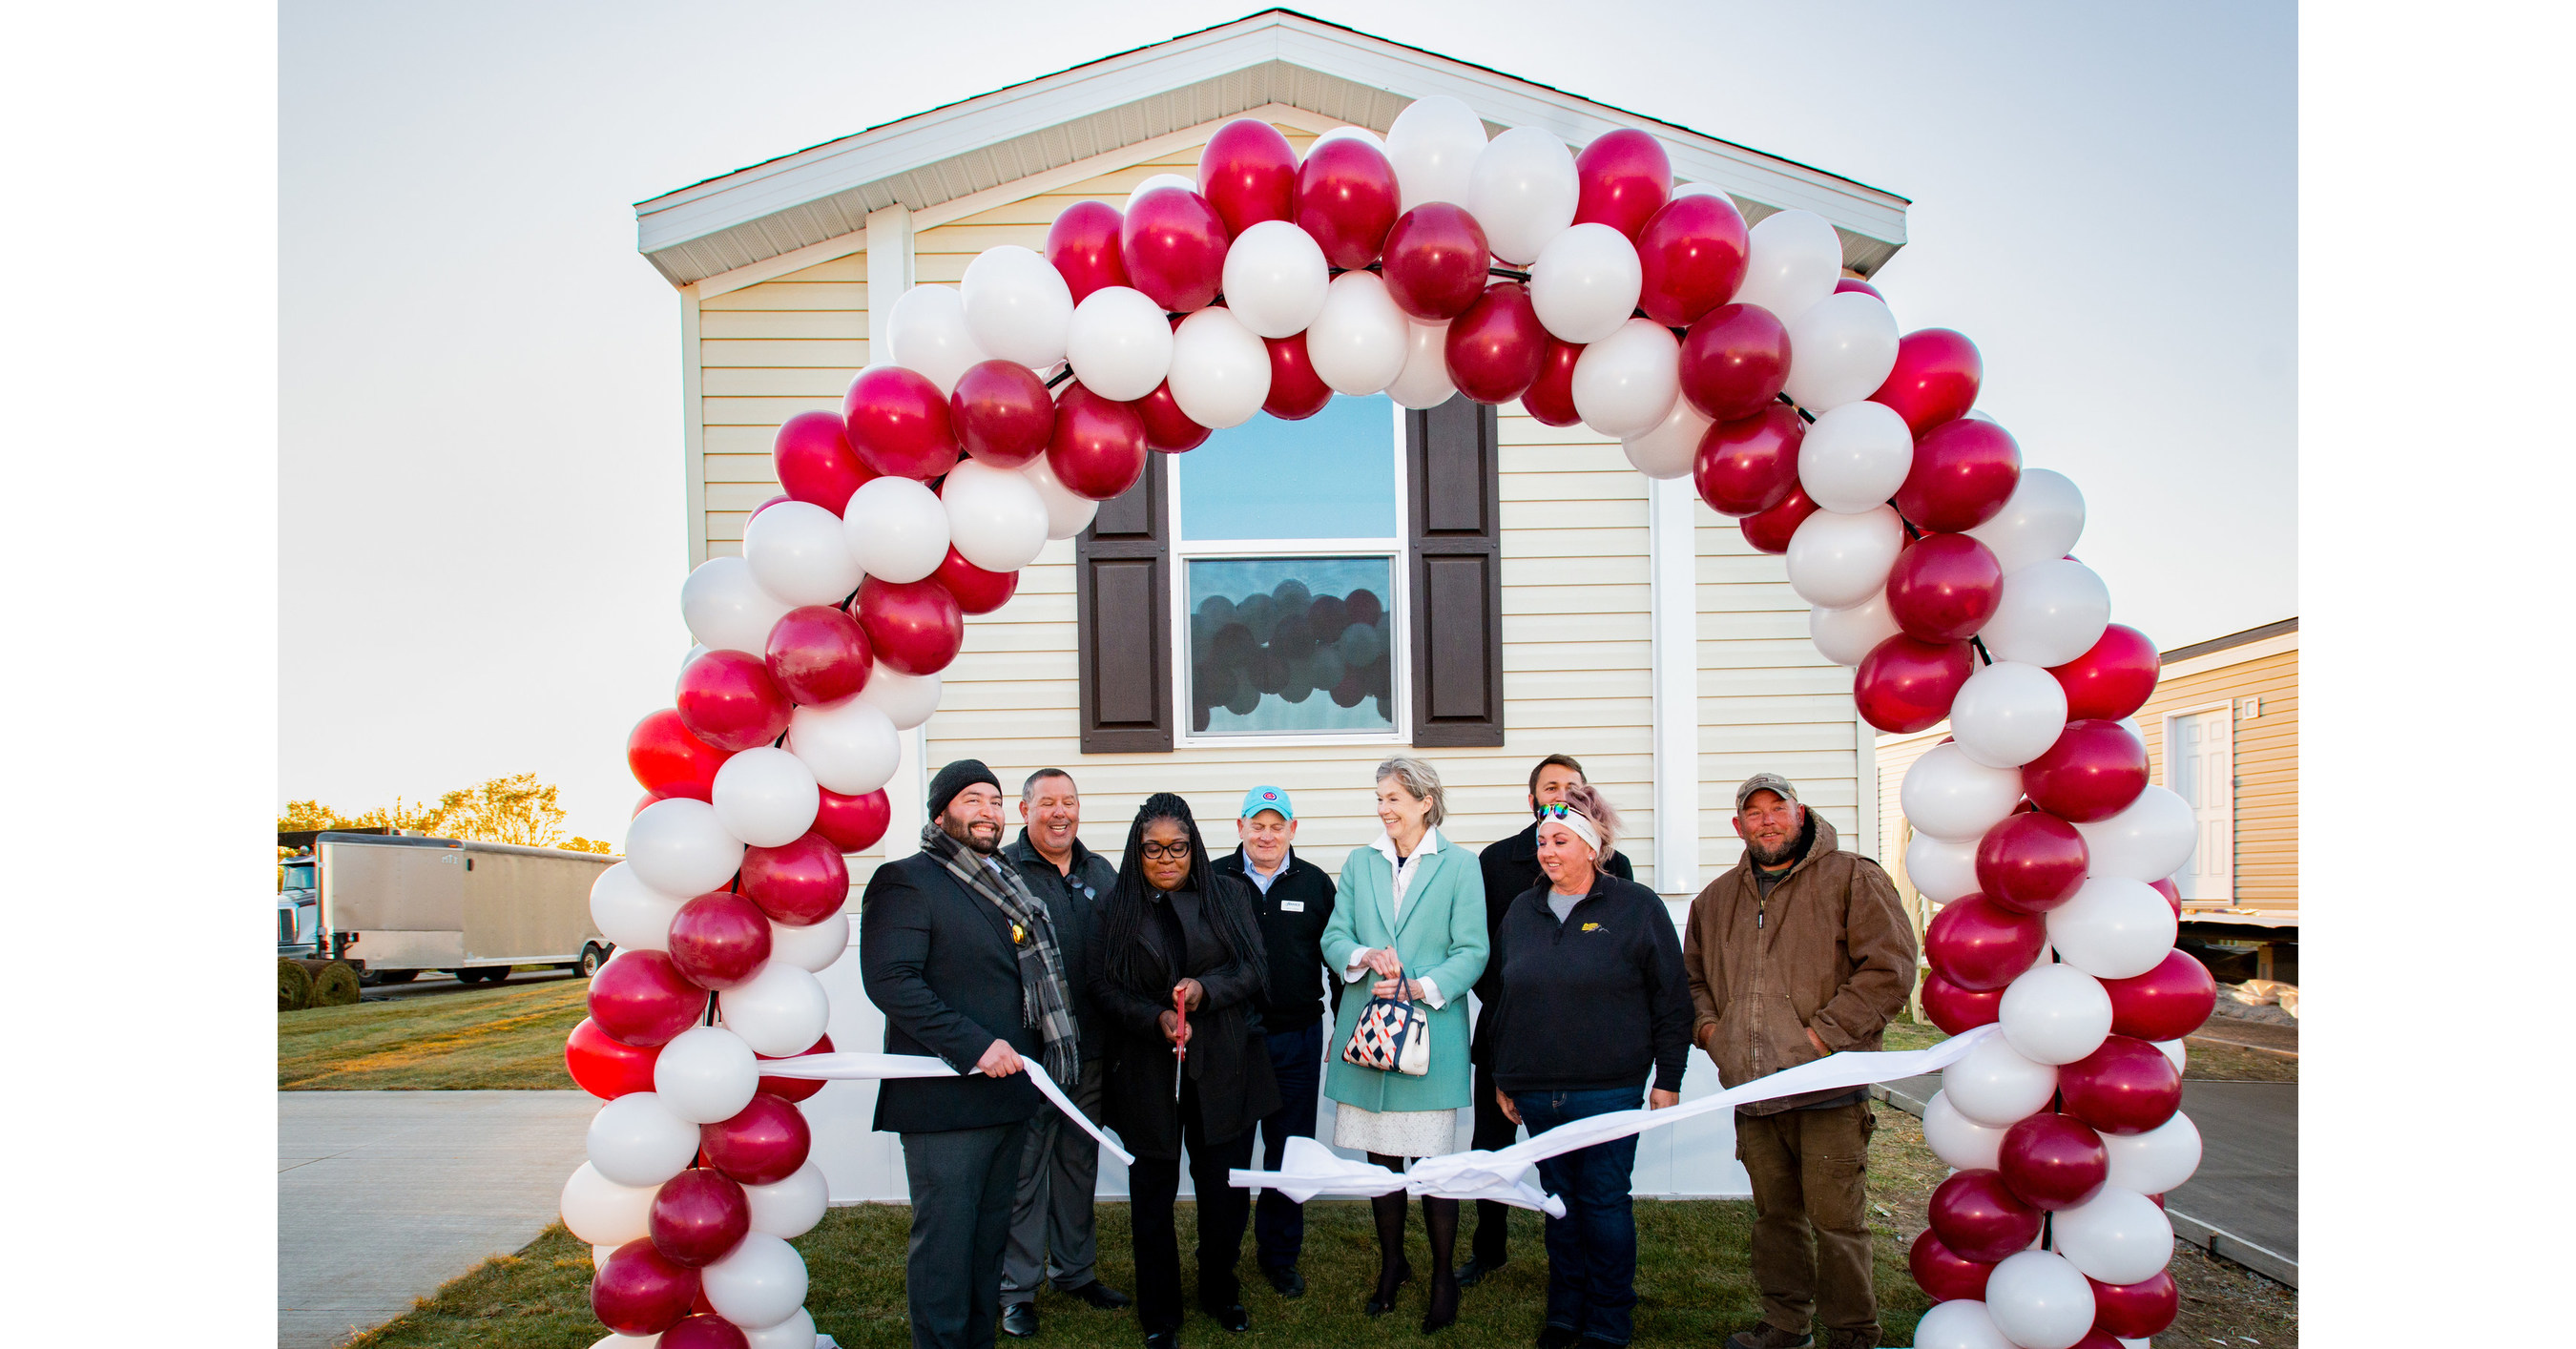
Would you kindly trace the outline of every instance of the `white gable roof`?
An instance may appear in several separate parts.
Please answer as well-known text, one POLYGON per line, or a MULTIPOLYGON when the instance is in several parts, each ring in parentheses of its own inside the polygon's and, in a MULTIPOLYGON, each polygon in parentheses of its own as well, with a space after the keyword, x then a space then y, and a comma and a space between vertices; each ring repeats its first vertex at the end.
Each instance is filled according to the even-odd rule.
POLYGON ((1273 10, 898 120, 638 203, 639 249, 676 287, 862 230, 868 213, 897 204, 919 211, 1012 181, 1266 105, 1283 105, 1383 132, 1414 98, 1448 93, 1478 110, 1495 127, 1540 126, 1579 146, 1616 127, 1642 127, 1659 137, 1672 155, 1676 177, 1721 187, 1748 207, 1748 219, 1793 206, 1817 212, 1838 227, 1848 267, 1872 274, 1905 242, 1905 198, 1833 174, 1525 80, 1283 10, 1273 10))

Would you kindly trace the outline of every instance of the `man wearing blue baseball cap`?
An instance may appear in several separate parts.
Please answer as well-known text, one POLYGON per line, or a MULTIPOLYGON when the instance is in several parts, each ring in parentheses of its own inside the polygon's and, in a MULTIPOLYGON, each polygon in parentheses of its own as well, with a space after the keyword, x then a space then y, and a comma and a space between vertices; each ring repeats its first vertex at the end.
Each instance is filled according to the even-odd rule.
MULTIPOLYGON (((1315 1137, 1328 990, 1339 991, 1321 953, 1321 937, 1336 900, 1334 882, 1321 868, 1294 855, 1297 822, 1292 801, 1284 788, 1264 785, 1247 791, 1237 817, 1239 849, 1214 862, 1216 869, 1246 879, 1258 893, 1257 907, 1270 970, 1266 993, 1257 1001, 1282 1104, 1261 1122, 1265 1169, 1278 1170, 1289 1136, 1315 1137)), ((1300 1297, 1306 1285, 1297 1267, 1304 1228, 1302 1206, 1275 1190, 1262 1193, 1255 1214, 1257 1261, 1262 1272, 1283 1297, 1300 1297)))

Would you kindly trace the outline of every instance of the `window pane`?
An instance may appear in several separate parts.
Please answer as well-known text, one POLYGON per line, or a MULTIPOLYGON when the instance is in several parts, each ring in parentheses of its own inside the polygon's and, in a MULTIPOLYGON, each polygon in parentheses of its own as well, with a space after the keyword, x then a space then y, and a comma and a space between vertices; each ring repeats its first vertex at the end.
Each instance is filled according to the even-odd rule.
POLYGON ((1191 730, 1208 735, 1302 732, 1387 732, 1393 729, 1388 610, 1393 561, 1383 557, 1197 560, 1188 561, 1191 730))
POLYGON ((1214 432, 1203 445, 1179 457, 1182 538, 1189 541, 1325 538, 1394 538, 1398 532, 1394 466, 1395 417, 1389 397, 1335 397, 1315 416, 1292 423, 1261 412, 1242 426, 1214 432))

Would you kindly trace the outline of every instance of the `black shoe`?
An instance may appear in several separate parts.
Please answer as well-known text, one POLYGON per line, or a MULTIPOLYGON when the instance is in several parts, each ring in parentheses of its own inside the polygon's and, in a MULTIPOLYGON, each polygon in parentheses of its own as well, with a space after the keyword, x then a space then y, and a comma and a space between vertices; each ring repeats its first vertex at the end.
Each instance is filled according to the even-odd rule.
POLYGON ((1074 1297, 1099 1310, 1118 1310, 1132 1305, 1132 1298, 1095 1279, 1069 1290, 1064 1290, 1066 1296, 1074 1297))
POLYGON ((1370 1317, 1380 1316, 1393 1309, 1397 1290, 1403 1285, 1411 1281, 1414 1276, 1408 1261, 1399 1265, 1396 1276, 1391 1284, 1381 1278, 1379 1289, 1371 1295, 1364 1305, 1364 1314, 1370 1317))
POLYGON ((1239 1333, 1248 1330, 1249 1324, 1248 1311, 1239 1301, 1216 1306, 1203 1306, 1201 1311, 1226 1331, 1239 1333))
POLYGON ((1537 1349, 1575 1349, 1581 1341, 1579 1334, 1572 1329, 1552 1324, 1543 1325, 1536 1340, 1537 1349))
POLYGON ((1149 1332, 1144 1338, 1145 1349, 1179 1349, 1179 1343, 1176 1332, 1169 1331, 1149 1332))
POLYGON ((1273 1267, 1265 1267, 1262 1271, 1263 1275, 1283 1299, 1295 1299, 1301 1297, 1306 1290, 1306 1285, 1301 1273, 1294 1265, 1273 1267))
POLYGON ((1456 1282, 1461 1289, 1472 1287, 1488 1274, 1503 1267, 1506 1261, 1498 1260, 1488 1263, 1480 1257, 1474 1257, 1465 1265, 1458 1268, 1455 1274, 1456 1282))
POLYGON ((1017 1338, 1034 1337, 1038 1332, 1038 1318, 1032 1303, 1015 1303, 1003 1308, 1000 1323, 1002 1333, 1017 1338))

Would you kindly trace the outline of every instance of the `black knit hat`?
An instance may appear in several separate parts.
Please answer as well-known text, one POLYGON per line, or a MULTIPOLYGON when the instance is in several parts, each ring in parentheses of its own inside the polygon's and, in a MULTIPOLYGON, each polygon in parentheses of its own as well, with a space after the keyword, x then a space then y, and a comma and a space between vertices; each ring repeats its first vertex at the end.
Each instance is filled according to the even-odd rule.
POLYGON ((1000 781, 982 761, 970 758, 955 761, 942 768, 930 783, 926 803, 930 819, 937 820, 957 795, 968 786, 980 783, 992 785, 999 791, 1000 781))

